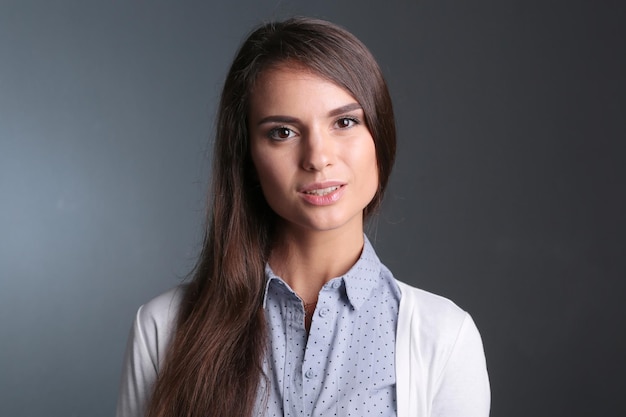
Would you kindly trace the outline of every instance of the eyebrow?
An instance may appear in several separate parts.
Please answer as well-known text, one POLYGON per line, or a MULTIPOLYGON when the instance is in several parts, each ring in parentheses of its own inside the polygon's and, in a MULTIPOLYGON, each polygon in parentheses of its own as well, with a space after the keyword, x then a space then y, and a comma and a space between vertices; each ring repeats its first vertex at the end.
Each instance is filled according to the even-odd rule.
MULTIPOLYGON (((275 115, 262 118, 256 125, 261 125, 267 123, 279 123, 294 124, 300 122, 298 118, 282 115, 275 115)), ((334 117, 346 113, 357 110, 362 110, 361 104, 355 102, 340 107, 332 110, 328 113, 328 117, 334 117)))
POLYGON ((328 116, 332 117, 334 116, 338 116, 342 114, 362 109, 361 105, 358 103, 354 102, 338 108, 333 110, 328 113, 328 116))

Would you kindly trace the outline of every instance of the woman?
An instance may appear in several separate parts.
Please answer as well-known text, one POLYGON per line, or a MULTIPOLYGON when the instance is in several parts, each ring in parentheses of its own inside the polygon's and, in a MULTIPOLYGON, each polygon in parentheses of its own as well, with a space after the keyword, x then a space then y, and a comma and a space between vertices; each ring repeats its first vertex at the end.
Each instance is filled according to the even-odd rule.
POLYGON ((352 34, 328 22, 301 18, 261 26, 243 43, 228 74, 220 101, 214 157, 211 207, 203 250, 191 283, 160 296, 140 308, 129 341, 117 413, 118 417, 335 415, 432 416, 488 416, 489 388, 480 336, 469 316, 449 301, 398 282, 380 262, 363 233, 363 220, 378 208, 395 158, 395 129, 391 101, 382 73, 369 51, 352 34))

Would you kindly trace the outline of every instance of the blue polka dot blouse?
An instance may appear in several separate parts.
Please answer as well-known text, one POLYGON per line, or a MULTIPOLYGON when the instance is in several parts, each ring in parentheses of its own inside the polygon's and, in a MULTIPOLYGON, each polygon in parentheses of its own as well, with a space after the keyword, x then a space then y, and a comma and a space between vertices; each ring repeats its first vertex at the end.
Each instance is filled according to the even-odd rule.
POLYGON ((382 265, 366 238, 365 245, 360 258, 347 273, 328 282, 321 288, 308 335, 305 326, 305 312, 303 300, 267 265, 266 272, 268 279, 264 303, 270 339, 270 343, 264 366, 266 377, 260 388, 257 414, 270 417, 295 416, 396 416, 395 379, 395 343, 400 291, 391 273, 382 265))

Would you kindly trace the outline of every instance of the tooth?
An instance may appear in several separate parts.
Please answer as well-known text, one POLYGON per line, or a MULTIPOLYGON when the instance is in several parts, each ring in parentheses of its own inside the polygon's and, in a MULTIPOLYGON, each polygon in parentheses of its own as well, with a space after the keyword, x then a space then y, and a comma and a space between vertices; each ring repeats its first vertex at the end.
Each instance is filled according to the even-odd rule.
POLYGON ((338 186, 332 186, 327 188, 312 190, 306 192, 306 193, 315 195, 320 196, 322 196, 334 191, 340 187, 338 186))

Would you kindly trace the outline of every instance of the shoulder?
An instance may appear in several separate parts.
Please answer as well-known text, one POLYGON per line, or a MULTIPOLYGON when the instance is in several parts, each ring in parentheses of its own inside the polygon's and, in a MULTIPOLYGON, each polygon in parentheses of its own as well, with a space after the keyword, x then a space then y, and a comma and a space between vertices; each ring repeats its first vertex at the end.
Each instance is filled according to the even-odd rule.
POLYGON ((155 367, 159 368, 162 362, 171 338, 174 334, 179 310, 186 287, 181 285, 174 288, 154 298, 140 307, 137 312, 135 320, 135 337, 141 338, 141 343, 145 345, 155 367))
POLYGON ((459 325, 465 320, 467 313, 452 301, 444 297, 413 287, 401 281, 397 281, 401 296, 401 302, 400 313, 412 315, 416 319, 438 325, 437 327, 446 329, 459 325))
POLYGON ((411 340, 417 341, 420 351, 428 356, 433 355, 438 356, 443 355, 442 359, 451 352, 461 336, 468 331, 478 333, 469 314, 447 298, 416 288, 402 282, 397 282, 401 293, 397 334, 398 341, 410 346, 411 340))
POLYGON ((160 370, 171 339, 174 333, 179 309, 185 290, 185 286, 178 286, 156 297, 138 309, 128 340, 123 368, 117 407, 117 417, 144 416, 145 408, 160 370))
POLYGON ((155 325, 160 326, 166 325, 175 320, 185 291, 185 286, 177 286, 163 293, 152 299, 140 307, 137 314, 137 319, 139 323, 145 326, 155 325))
POLYGON ((396 346, 399 416, 420 414, 412 411, 427 404, 431 411, 419 409, 426 415, 450 415, 485 416, 489 414, 490 391, 485 358, 481 337, 470 315, 451 301, 445 298, 410 286, 398 281, 401 296, 397 331, 396 346))

